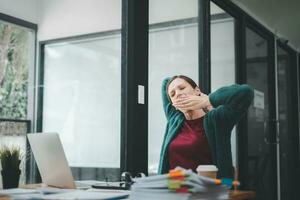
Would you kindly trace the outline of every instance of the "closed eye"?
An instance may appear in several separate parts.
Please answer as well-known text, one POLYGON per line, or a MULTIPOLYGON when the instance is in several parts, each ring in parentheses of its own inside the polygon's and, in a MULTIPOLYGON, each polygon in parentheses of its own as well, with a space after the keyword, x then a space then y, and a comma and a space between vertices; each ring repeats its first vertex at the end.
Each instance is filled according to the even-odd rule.
POLYGON ((171 98, 172 97, 175 95, 175 92, 173 91, 169 94, 171 98))

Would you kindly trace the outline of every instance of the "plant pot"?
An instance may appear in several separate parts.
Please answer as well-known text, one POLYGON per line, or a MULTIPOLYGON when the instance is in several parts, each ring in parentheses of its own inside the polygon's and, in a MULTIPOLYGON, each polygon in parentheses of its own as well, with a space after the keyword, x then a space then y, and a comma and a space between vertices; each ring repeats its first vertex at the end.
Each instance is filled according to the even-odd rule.
POLYGON ((20 176, 21 172, 21 170, 17 169, 19 170, 3 170, 1 171, 2 179, 3 189, 16 188, 18 187, 19 183, 20 176))

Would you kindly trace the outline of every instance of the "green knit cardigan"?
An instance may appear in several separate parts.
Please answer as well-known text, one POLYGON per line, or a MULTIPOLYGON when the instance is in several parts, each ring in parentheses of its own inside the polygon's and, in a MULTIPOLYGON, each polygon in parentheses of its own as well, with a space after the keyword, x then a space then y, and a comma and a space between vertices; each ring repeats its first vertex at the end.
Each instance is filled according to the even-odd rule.
MULTIPOLYGON (((218 167, 218 177, 222 177, 233 178, 233 171, 231 149, 231 132, 234 126, 243 115, 245 114, 253 99, 254 93, 252 88, 247 85, 242 85, 234 84, 234 85, 223 87, 214 92, 209 95, 209 99, 211 104, 214 108, 205 115, 203 123, 206 136, 209 144, 209 148, 212 156, 213 164, 218 167)), ((160 154, 159 168, 158 173, 166 173, 170 170, 168 156, 168 147, 170 143, 177 134, 181 128, 185 119, 183 113, 175 109, 171 104, 166 93, 166 85, 169 79, 168 77, 163 81, 162 88, 162 93, 163 107, 167 120, 166 129, 160 154)))

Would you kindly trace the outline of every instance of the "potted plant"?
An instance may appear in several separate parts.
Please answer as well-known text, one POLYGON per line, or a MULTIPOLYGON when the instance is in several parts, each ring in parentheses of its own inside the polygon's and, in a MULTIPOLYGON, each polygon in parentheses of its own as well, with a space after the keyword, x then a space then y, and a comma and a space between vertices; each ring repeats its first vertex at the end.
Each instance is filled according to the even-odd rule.
POLYGON ((21 174, 20 165, 21 161, 20 148, 13 147, 11 148, 5 146, 0 149, 0 159, 2 167, 1 173, 2 177, 2 179, 3 189, 14 188, 18 187, 20 175, 21 174))

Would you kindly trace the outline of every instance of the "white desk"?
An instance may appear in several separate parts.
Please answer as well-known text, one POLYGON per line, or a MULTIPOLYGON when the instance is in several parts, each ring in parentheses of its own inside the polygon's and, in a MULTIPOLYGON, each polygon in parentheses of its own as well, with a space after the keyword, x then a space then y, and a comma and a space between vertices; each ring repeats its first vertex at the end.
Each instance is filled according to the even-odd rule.
MULTIPOLYGON (((254 199, 255 197, 255 192, 249 191, 243 191, 235 190, 237 191, 232 190, 230 191, 229 192, 229 200, 247 200, 254 199)), ((29 184, 31 185, 26 185, 20 186, 20 188, 33 189, 35 189, 42 186, 42 184, 29 184)), ((7 197, 0 197, 0 200, 9 200, 9 198, 7 197)), ((107 191, 111 192, 113 190, 102 190, 103 192, 107 191)), ((114 192, 125 192, 119 190, 114 192)), ((128 197, 127 199, 129 199, 128 197)))

